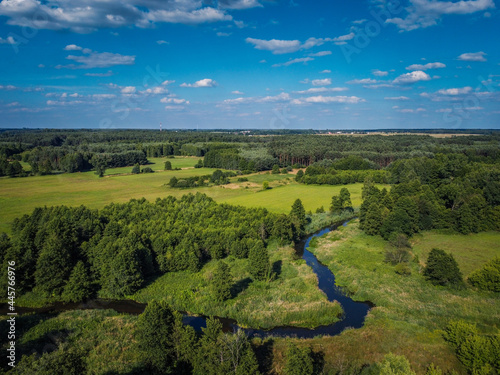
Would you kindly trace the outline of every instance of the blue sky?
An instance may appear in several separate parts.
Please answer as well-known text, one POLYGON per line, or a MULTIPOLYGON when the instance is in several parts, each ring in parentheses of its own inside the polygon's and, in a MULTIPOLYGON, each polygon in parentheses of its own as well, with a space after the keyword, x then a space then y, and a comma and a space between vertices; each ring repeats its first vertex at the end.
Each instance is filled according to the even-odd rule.
POLYGON ((431 0, 353 0, 349 1, 259 0, 126 0, 122 1, 82 0, 1 0, 0 8, 0 128, 36 127, 49 128, 158 128, 161 121, 163 128, 232 128, 280 129, 284 128, 333 129, 416 128, 500 128, 500 21, 499 2, 492 0, 445 1, 431 0))

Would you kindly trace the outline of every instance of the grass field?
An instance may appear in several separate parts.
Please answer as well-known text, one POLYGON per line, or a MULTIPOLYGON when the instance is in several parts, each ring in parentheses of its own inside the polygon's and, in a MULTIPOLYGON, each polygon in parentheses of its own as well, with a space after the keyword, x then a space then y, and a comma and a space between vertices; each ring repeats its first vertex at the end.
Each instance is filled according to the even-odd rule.
MULTIPOLYGON (((365 326, 358 330, 349 330, 337 337, 308 340, 304 343, 323 349, 327 362, 326 369, 331 371, 349 363, 360 366, 364 363, 378 361, 388 352, 407 356, 417 373, 423 374, 430 363, 438 365, 444 370, 454 370, 465 373, 448 344, 442 338, 442 330, 451 319, 462 319, 475 324, 485 333, 498 333, 500 328, 500 298, 492 293, 479 293, 469 288, 457 291, 434 286, 421 275, 422 265, 414 262, 410 264, 412 275, 405 277, 396 274, 393 266, 384 262, 384 251, 387 243, 379 237, 368 236, 361 232, 355 220, 349 225, 327 235, 312 250, 319 260, 334 272, 337 284, 343 286, 354 295, 354 299, 362 301, 369 300, 376 304, 367 317, 365 326)), ((449 243, 459 264, 464 265, 471 259, 476 259, 471 269, 482 264, 482 259, 500 255, 500 246, 490 246, 495 237, 497 244, 500 240, 500 233, 483 233, 471 236, 446 236, 430 232, 417 237, 414 251, 422 261, 426 259, 425 250, 444 243, 449 243)))
MULTIPOLYGON (((10 223, 16 218, 32 212, 35 207, 61 205, 74 206, 85 205, 90 208, 101 208, 112 202, 123 203, 133 198, 138 199, 143 197, 151 201, 170 195, 180 197, 185 194, 199 192, 209 195, 217 201, 248 207, 267 207, 270 211, 288 213, 295 199, 301 198, 306 210, 314 210, 322 206, 328 209, 332 195, 338 194, 342 186, 329 186, 301 185, 295 182, 292 175, 274 175, 261 173, 247 176, 248 182, 237 183, 237 177, 232 179, 232 184, 225 186, 217 186, 192 189, 175 189, 165 186, 173 176, 179 178, 212 174, 214 169, 202 168, 198 169, 192 168, 199 158, 186 157, 178 159, 151 158, 151 166, 157 173, 134 175, 130 174, 132 167, 126 167, 107 170, 104 178, 100 178, 91 171, 81 173, 34 176, 23 178, 0 178, 0 232, 10 232, 10 223), (190 168, 181 170, 163 171, 164 160, 172 161, 173 168, 190 168), (262 181, 269 181, 271 189, 262 192, 262 181)), ((350 191, 354 207, 361 203, 361 184, 346 185, 350 191)))
POLYGON ((247 327, 268 329, 276 326, 289 325, 312 328, 316 326, 334 323, 342 312, 340 304, 328 302, 327 298, 317 287, 317 277, 303 260, 294 260, 294 249, 290 247, 278 248, 272 245, 270 249, 271 260, 273 264, 281 261, 279 276, 273 281, 269 283, 261 282, 251 282, 250 275, 247 271, 248 259, 237 259, 230 257, 224 261, 230 266, 234 281, 233 293, 234 298, 220 303, 214 302, 210 287, 210 280, 216 265, 214 261, 207 263, 200 273, 174 272, 163 275, 131 297, 134 301, 147 302, 153 299, 165 299, 174 309, 197 314, 221 316, 236 319, 239 324, 247 327))

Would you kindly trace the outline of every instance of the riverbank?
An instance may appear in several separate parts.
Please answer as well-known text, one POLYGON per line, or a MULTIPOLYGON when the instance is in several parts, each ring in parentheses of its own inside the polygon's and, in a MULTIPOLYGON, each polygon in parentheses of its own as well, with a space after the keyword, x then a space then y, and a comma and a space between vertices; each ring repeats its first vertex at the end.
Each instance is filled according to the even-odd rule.
MULTIPOLYGON (((369 300, 377 305, 367 315, 364 327, 358 330, 348 330, 339 336, 308 340, 304 344, 323 350, 326 359, 325 370, 341 367, 342 363, 355 367, 379 361, 389 352, 406 356, 418 374, 424 374, 430 362, 440 366, 443 372, 454 370, 461 374, 467 373, 441 335, 449 320, 460 319, 476 324, 483 333, 498 333, 500 317, 500 299, 492 293, 481 293, 471 289, 457 291, 435 286, 425 280, 420 271, 425 260, 426 232, 412 240, 418 244, 412 250, 421 260, 410 263, 411 275, 403 276, 396 274, 394 266, 384 263, 384 253, 388 243, 380 238, 366 235, 358 229, 358 223, 356 219, 348 225, 326 235, 318 240, 315 248, 310 249, 321 262, 330 268, 335 275, 337 284, 343 287, 352 294, 352 298, 358 301, 369 300)), ((460 265, 464 260, 461 256, 473 257, 485 253, 492 254, 492 249, 481 247, 487 242, 480 239, 492 237, 488 232, 475 235, 475 245, 466 252, 461 250, 462 244, 470 243, 456 238, 454 253, 460 265)), ((439 247, 435 236, 430 235, 429 240, 435 247, 439 247)))

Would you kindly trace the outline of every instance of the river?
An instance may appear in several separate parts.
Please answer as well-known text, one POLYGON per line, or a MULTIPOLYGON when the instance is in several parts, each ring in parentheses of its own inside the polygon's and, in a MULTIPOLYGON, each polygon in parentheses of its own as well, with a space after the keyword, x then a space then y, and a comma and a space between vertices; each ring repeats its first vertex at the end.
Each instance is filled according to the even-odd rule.
MULTIPOLYGON (((319 237, 338 228, 333 226, 314 233, 294 246, 296 251, 306 262, 317 276, 318 280, 318 286, 325 294, 329 301, 338 301, 342 306, 344 313, 340 321, 330 325, 322 326, 312 329, 282 326, 267 330, 243 328, 249 337, 267 337, 271 336, 286 337, 310 338, 320 335, 334 336, 340 334, 345 328, 361 328, 368 312, 373 305, 368 302, 358 302, 354 301, 335 285, 335 276, 325 265, 321 264, 318 260, 308 249, 310 241, 315 237, 319 237)), ((16 312, 20 314, 33 312, 38 313, 50 313, 81 309, 112 309, 120 313, 141 314, 147 305, 128 300, 107 300, 97 299, 82 303, 73 303, 67 304, 59 303, 41 308, 30 308, 16 307, 16 312)), ((198 330, 206 326, 207 317, 184 315, 183 321, 198 330)), ((233 331, 239 328, 235 320, 224 318, 218 318, 222 323, 224 332, 233 331)), ((5 315, 8 311, 8 305, 5 303, 0 305, 0 313, 5 315)), ((347 225, 347 221, 343 225, 347 225)))

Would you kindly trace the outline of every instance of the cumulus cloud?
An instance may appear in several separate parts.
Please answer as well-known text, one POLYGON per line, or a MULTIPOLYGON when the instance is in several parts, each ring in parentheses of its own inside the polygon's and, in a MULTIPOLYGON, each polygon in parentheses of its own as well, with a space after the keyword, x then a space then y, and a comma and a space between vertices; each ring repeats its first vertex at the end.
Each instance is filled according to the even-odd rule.
POLYGON ((424 65, 420 64, 414 64, 407 67, 406 66, 406 70, 416 71, 418 70, 422 71, 426 70, 431 69, 445 68, 446 66, 445 64, 438 62, 434 63, 428 63, 424 65))
POLYGON ((136 89, 136 87, 132 86, 126 86, 121 89, 121 93, 127 95, 129 95, 135 93, 136 89))
POLYGON ((56 68, 83 69, 102 68, 120 65, 135 65, 135 56, 130 56, 107 52, 99 52, 93 51, 87 48, 83 48, 75 45, 68 45, 63 49, 69 51, 81 51, 83 55, 70 55, 65 58, 74 61, 80 65, 70 64, 65 66, 61 65, 56 66, 56 68))
POLYGON ((217 86, 217 82, 211 79, 205 78, 206 79, 199 80, 192 84, 184 83, 180 85, 181 87, 198 88, 208 88, 215 87, 217 86))
POLYGON ((233 105, 253 103, 265 103, 286 102, 291 100, 290 94, 286 93, 280 93, 279 95, 262 97, 246 97, 248 98, 241 97, 234 99, 227 99, 223 101, 223 104, 228 105, 233 105))
POLYGON ((278 40, 276 39, 266 40, 251 38, 246 38, 246 43, 253 44, 255 49, 270 51, 274 54, 283 54, 296 52, 300 50, 304 50, 309 49, 313 47, 321 45, 328 41, 332 40, 328 38, 325 39, 321 38, 311 38, 307 39, 304 43, 298 40, 278 40))
POLYGON ((487 61, 485 57, 486 53, 481 51, 482 52, 471 53, 467 53, 461 54, 458 58, 458 60, 465 61, 485 62, 487 61))
POLYGON ((331 83, 332 83, 330 78, 326 78, 324 79, 320 79, 312 80, 311 84, 314 86, 320 86, 331 85, 331 83))
POLYGON ((431 77, 426 73, 422 71, 415 71, 401 75, 392 81, 395 84, 412 84, 421 81, 427 81, 431 80, 431 77))
MULTIPOLYGON (((195 24, 211 22, 232 21, 232 16, 226 13, 224 9, 220 9, 204 5, 205 2, 197 0, 166 0, 162 1, 142 0, 113 1, 87 0, 83 3, 77 0, 43 2, 36 0, 2 0, 0 4, 0 15, 7 17, 7 24, 40 29, 61 30, 67 29, 80 33, 88 33, 103 28, 116 28, 134 25, 138 27, 149 27, 156 22, 195 24)), ((226 4, 225 8, 232 9, 243 9, 259 5, 256 0, 227 0, 221 4, 226 4)))
POLYGON ((185 99, 171 98, 169 98, 165 97, 160 100, 161 103, 172 104, 190 104, 190 102, 185 99))
POLYGON ((380 77, 387 76, 389 73, 387 71, 383 71, 376 69, 377 70, 373 70, 372 73, 375 76, 380 77))
POLYGON ((326 69, 328 70, 324 70, 319 73, 323 74, 327 74, 331 73, 331 70, 330 70, 326 69))
POLYGON ((8 85, 4 86, 5 85, 0 85, 0 90, 16 90, 17 88, 17 87, 12 85, 8 85))
POLYGON ((218 4, 220 8, 231 9, 235 9, 237 10, 253 8, 258 7, 262 7, 262 3, 261 5, 257 0, 218 0, 218 4))
POLYGON ((392 23, 402 30, 407 31, 433 26, 445 15, 465 15, 474 13, 496 7, 493 0, 471 0, 449 1, 423 0, 410 0, 411 6, 405 8, 407 13, 405 18, 396 17, 391 19, 387 19, 386 23, 392 23))
POLYGON ((472 91, 472 87, 468 86, 467 87, 459 88, 442 89, 437 91, 438 94, 444 95, 448 95, 453 96, 467 94, 471 92, 472 91))
POLYGON ((284 63, 280 63, 272 65, 272 67, 291 66, 289 65, 300 63, 304 63, 304 64, 310 61, 314 61, 314 59, 310 57, 307 57, 303 58, 298 58, 288 61, 284 63))

